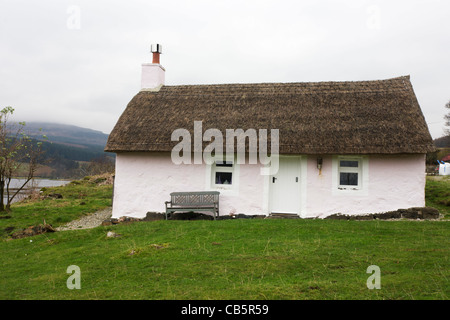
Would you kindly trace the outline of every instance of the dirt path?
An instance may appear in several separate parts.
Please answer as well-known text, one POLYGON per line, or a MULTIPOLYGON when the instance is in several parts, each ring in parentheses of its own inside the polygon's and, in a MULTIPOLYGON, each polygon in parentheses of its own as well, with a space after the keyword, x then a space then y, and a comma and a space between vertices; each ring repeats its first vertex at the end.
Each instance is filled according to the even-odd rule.
POLYGON ((103 221, 111 217, 112 212, 112 208, 107 208, 105 209, 86 216, 79 218, 81 219, 74 220, 66 224, 66 225, 55 228, 55 230, 60 231, 72 230, 85 229, 93 228, 101 225, 103 221))

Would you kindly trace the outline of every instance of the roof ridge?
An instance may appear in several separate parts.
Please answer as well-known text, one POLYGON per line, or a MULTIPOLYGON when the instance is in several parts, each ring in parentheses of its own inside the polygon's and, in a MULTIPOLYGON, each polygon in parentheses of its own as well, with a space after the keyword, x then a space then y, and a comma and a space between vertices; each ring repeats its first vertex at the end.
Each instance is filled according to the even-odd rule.
POLYGON ((240 82, 232 83, 216 83, 206 84, 208 83, 200 84, 194 84, 164 85, 164 87, 204 87, 209 86, 213 87, 226 86, 256 86, 254 85, 263 86, 272 86, 305 85, 315 85, 338 84, 348 84, 371 83, 375 83, 388 82, 398 80, 410 80, 410 75, 401 76, 390 78, 381 79, 363 80, 331 80, 303 82, 294 81, 282 82, 258 82, 238 83, 240 82))

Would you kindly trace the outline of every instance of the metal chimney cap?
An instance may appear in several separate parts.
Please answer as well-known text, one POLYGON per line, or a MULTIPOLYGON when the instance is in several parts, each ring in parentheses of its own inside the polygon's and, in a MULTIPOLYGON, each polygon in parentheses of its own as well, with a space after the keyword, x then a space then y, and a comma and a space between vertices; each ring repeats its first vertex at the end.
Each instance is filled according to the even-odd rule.
POLYGON ((158 44, 152 44, 151 47, 151 52, 154 53, 160 53, 161 55, 162 51, 162 45, 158 44))

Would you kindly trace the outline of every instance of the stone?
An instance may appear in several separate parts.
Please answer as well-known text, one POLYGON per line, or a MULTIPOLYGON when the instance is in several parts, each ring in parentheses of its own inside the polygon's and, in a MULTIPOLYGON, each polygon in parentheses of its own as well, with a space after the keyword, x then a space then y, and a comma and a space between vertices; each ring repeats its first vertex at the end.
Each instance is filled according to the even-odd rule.
POLYGON ((440 219, 440 214, 438 210, 434 208, 430 207, 413 207, 415 208, 400 209, 393 211, 363 215, 347 215, 339 213, 328 216, 324 219, 331 219, 354 220, 366 220, 377 219, 381 220, 396 219, 427 219, 440 219))
POLYGON ((112 231, 108 231, 107 233, 107 237, 110 238, 116 238, 121 236, 121 235, 116 233, 112 231))
POLYGON ((153 212, 147 212, 145 218, 143 218, 143 221, 148 221, 163 220, 165 219, 165 215, 163 213, 153 212))
POLYGON ((103 226, 111 226, 113 224, 111 220, 112 219, 108 219, 104 220, 101 224, 103 226))

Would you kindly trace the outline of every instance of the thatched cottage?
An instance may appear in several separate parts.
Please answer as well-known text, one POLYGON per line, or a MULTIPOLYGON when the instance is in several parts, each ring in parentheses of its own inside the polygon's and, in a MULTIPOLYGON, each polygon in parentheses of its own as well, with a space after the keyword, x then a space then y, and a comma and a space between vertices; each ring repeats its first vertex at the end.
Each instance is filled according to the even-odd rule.
MULTIPOLYGON (((435 148, 408 75, 386 80, 343 82, 273 83, 165 86, 164 81, 165 70, 159 63, 160 46, 153 50, 154 61, 142 66, 142 90, 132 98, 110 135, 105 150, 117 153, 113 208, 113 217, 127 216, 144 217, 147 212, 163 212, 172 192, 187 191, 220 191, 220 215, 288 213, 297 214, 301 217, 324 217, 336 213, 355 215, 390 211, 404 208, 424 206, 425 168, 425 154, 435 148), (180 128, 191 135, 192 151, 204 151, 211 139, 206 139, 204 135, 210 128, 224 135, 227 129, 241 129, 246 133, 265 129, 268 133, 267 143, 271 152, 271 130, 278 130, 278 170, 270 175, 262 173, 262 168, 268 165, 261 162, 254 163, 232 160, 174 163, 173 152, 182 139, 173 139, 173 133, 180 128), (195 141, 195 125, 200 123, 200 146, 195 141)), ((251 149, 247 143, 245 159, 249 159, 251 149)))

